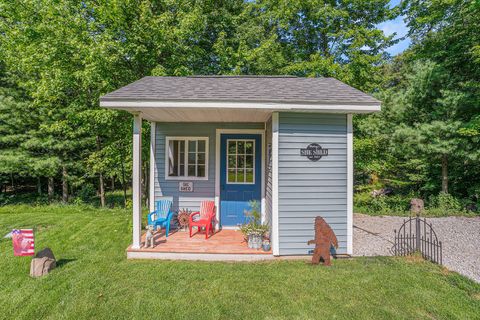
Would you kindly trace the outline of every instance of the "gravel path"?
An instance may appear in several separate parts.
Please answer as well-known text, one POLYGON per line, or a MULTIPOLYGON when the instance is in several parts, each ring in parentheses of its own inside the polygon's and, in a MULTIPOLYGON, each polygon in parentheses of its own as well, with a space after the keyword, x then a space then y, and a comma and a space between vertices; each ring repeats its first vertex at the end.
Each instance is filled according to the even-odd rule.
MULTIPOLYGON (((463 217, 446 217, 444 218, 427 218, 427 221, 431 222, 436 233, 443 246, 443 264, 449 269, 464 275, 480 283, 480 217, 471 218, 463 217)), ((354 214, 354 231, 353 252, 355 256, 371 256, 382 255, 380 256, 393 255, 391 249, 393 245, 394 233, 394 229, 398 230, 405 217, 385 216, 376 217, 360 214, 354 214)))

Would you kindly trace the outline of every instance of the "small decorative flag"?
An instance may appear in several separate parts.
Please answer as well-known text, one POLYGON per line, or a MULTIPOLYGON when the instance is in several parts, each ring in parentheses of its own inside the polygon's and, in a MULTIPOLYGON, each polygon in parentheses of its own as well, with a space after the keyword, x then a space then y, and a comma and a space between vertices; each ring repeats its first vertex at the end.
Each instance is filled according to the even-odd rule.
POLYGON ((33 229, 14 229, 12 232, 12 240, 14 252, 14 256, 33 256, 35 251, 34 248, 34 236, 33 229))

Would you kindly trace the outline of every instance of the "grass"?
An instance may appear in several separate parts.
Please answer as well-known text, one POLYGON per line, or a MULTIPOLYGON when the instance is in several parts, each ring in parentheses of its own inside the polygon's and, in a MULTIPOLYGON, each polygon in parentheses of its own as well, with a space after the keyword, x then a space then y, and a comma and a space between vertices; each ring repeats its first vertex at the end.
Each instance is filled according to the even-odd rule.
POLYGON ((480 285, 454 273, 420 259, 383 258, 359 258, 334 261, 332 267, 312 266, 303 261, 282 261, 250 263, 221 263, 162 261, 134 261, 125 259, 125 250, 131 240, 131 216, 129 211, 118 209, 101 209, 85 206, 0 206, 0 235, 4 235, 13 228, 37 226, 37 249, 50 246, 59 261, 59 267, 46 277, 35 279, 29 277, 30 257, 13 257, 10 239, 0 239, 0 319, 135 319, 298 319, 331 318, 348 319, 423 318, 430 319, 480 319, 480 285))
MULTIPOLYGON (((53 200, 49 200, 47 194, 38 195, 37 193, 30 190, 20 190, 15 192, 11 191, 7 193, 0 193, 0 206, 13 205, 30 205, 37 206, 53 204, 61 204, 61 195, 56 194, 53 200)), ((124 208, 124 200, 123 191, 119 190, 114 191, 109 191, 105 193, 106 202, 106 206, 110 208, 124 208)), ((94 195, 82 200, 80 197, 74 197, 70 196, 69 202, 79 204, 88 204, 96 207, 100 207, 100 199, 98 195, 94 195)), ((131 202, 131 191, 130 188, 127 192, 127 202, 131 202)))

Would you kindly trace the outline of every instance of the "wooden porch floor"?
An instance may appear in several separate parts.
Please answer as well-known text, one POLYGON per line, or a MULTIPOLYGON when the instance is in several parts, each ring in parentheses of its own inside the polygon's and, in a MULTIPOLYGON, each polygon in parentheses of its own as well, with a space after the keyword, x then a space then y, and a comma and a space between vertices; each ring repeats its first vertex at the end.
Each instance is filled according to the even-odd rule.
MULTIPOLYGON (((244 240, 242 233, 237 230, 229 230, 223 229, 206 239, 204 232, 196 233, 190 239, 188 231, 174 231, 170 233, 168 238, 166 238, 163 230, 155 235, 155 244, 154 248, 147 248, 133 249, 129 246, 126 253, 180 253, 203 254, 217 254, 240 255, 272 255, 271 251, 266 252, 261 249, 259 250, 248 248, 247 244, 244 240)), ((145 234, 142 234, 142 245, 144 244, 145 234)))

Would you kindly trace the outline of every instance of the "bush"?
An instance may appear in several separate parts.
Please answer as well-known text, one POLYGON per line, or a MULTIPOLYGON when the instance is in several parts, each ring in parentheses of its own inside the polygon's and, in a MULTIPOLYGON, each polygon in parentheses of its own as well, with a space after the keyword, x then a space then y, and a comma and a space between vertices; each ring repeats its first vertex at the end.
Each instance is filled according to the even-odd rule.
POLYGON ((362 192, 364 193, 355 194, 354 199, 354 203, 355 211, 358 212, 373 215, 404 215, 408 214, 410 200, 413 196, 396 195, 372 197, 370 192, 362 192))
POLYGON ((430 215, 436 216, 440 216, 459 215, 466 213, 462 206, 462 202, 458 199, 453 196, 453 195, 442 192, 436 196, 430 196, 427 203, 428 203, 427 210, 430 215))
MULTIPOLYGON (((354 198, 354 204, 355 212, 373 215, 389 215, 410 216, 410 202, 412 198, 422 198, 417 195, 413 194, 404 195, 398 194, 387 196, 372 197, 371 192, 363 191, 365 192, 355 193, 354 198)), ((422 213, 422 216, 431 216, 431 217, 459 215, 468 216, 473 216, 476 214, 465 210, 461 200, 450 194, 441 193, 437 195, 428 197, 425 203, 425 209, 422 213)))
POLYGON ((87 183, 87 184, 82 185, 81 189, 77 192, 77 198, 80 199, 75 201, 77 202, 82 202, 86 203, 90 202, 91 199, 96 196, 96 191, 95 187, 91 184, 87 183))

